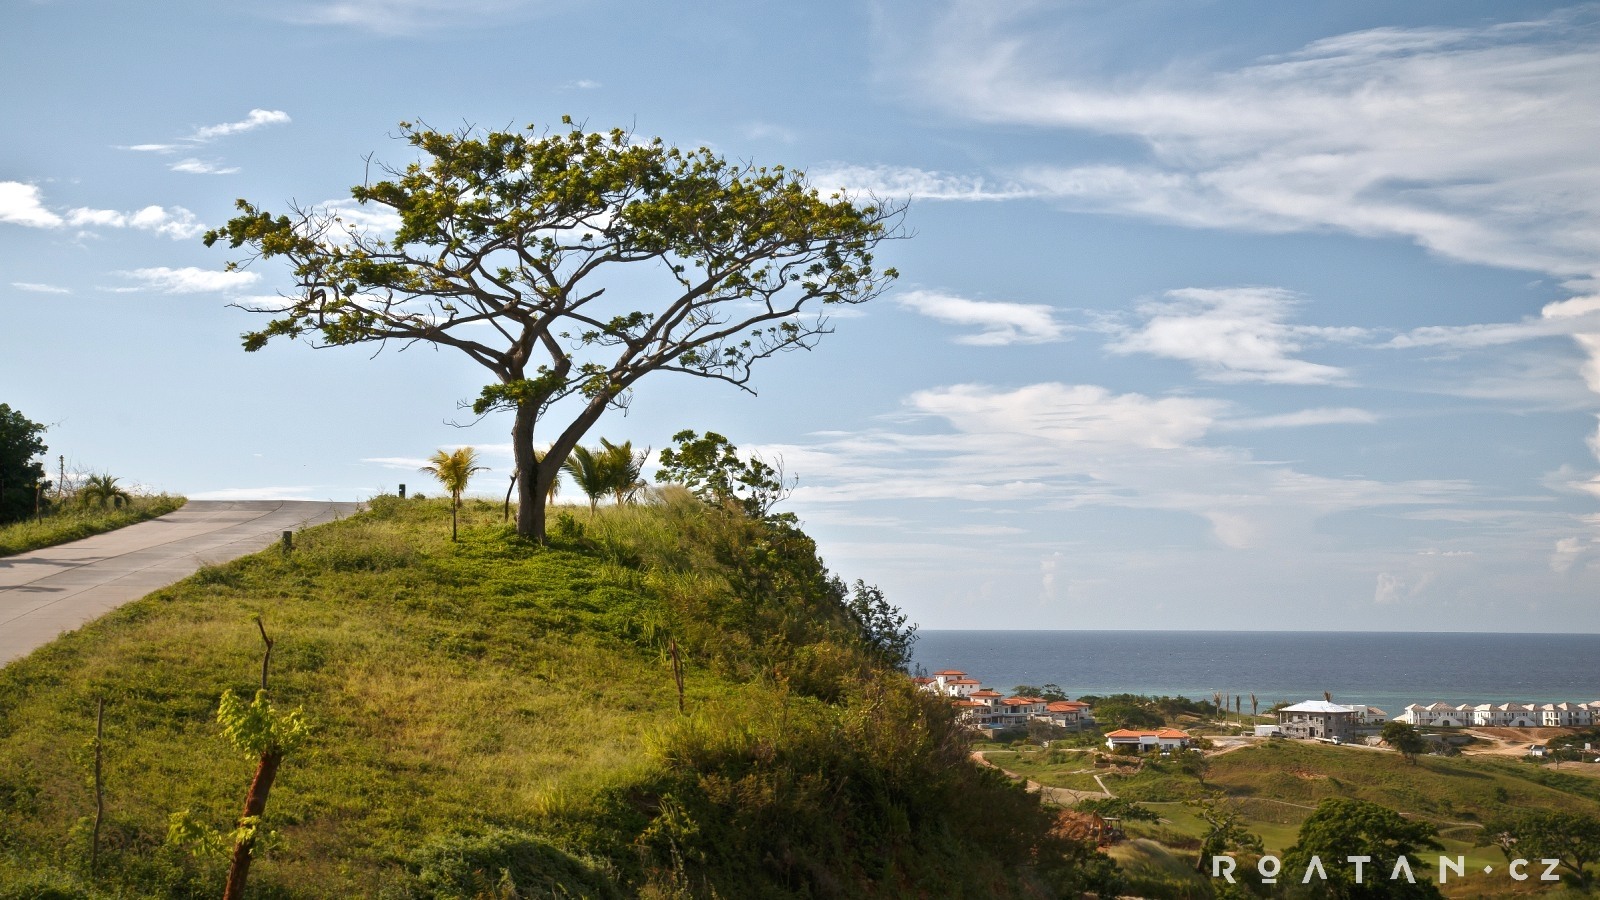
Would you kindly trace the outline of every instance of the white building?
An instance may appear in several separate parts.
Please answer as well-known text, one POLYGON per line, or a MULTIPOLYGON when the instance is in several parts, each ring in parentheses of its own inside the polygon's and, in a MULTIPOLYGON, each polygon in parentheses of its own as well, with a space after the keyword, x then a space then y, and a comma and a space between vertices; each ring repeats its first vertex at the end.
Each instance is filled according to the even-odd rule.
POLYGON ((1191 739, 1186 732, 1170 728, 1165 728, 1155 731, 1139 731, 1127 729, 1119 729, 1106 734, 1107 747, 1114 750, 1120 747, 1131 747, 1141 752, 1157 749, 1169 751, 1187 748, 1191 739))

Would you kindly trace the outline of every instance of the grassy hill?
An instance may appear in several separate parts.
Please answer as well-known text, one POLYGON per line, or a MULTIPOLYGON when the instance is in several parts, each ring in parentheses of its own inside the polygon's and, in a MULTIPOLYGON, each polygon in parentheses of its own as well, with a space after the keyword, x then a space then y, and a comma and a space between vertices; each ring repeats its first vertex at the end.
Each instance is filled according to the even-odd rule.
POLYGON ((248 697, 257 684, 262 646, 252 618, 260 615, 273 639, 271 694, 279 708, 302 707, 316 728, 309 746, 286 759, 266 812, 274 845, 250 873, 253 897, 891 897, 1047 897, 1078 876, 1072 847, 1051 835, 1052 816, 1000 774, 971 765, 945 706, 928 700, 875 658, 803 533, 713 509, 685 495, 656 506, 557 512, 550 548, 532 547, 501 525, 498 505, 468 503, 460 544, 450 544, 446 502, 376 498, 367 513, 304 532, 290 555, 275 549, 200 573, 122 609, 0 670, 0 897, 217 896, 226 862, 167 844, 168 817, 181 810, 221 830, 232 828, 255 764, 220 739, 214 715, 224 688, 248 697), (88 874, 95 699, 106 699, 106 813, 98 878, 88 874), (667 642, 683 648, 687 714, 679 713, 667 642))
POLYGON ((998 765, 1046 785, 1097 791, 1093 771, 1116 796, 1141 802, 1164 819, 1160 824, 1130 823, 1129 834, 1140 839, 1112 853, 1127 869, 1131 888, 1147 888, 1147 896, 1209 896, 1208 879, 1173 866, 1167 856, 1185 854, 1191 868, 1206 826, 1184 801, 1199 798, 1209 790, 1220 791, 1238 803, 1249 830, 1261 837, 1267 851, 1280 854, 1297 841, 1300 825, 1323 799, 1341 797, 1373 802, 1436 825, 1447 856, 1465 856, 1469 876, 1444 886, 1451 897, 1493 897, 1519 893, 1550 893, 1551 885, 1512 883, 1502 875, 1478 875, 1487 864, 1502 873, 1506 860, 1498 849, 1480 846, 1480 823, 1530 809, 1566 810, 1600 817, 1600 777, 1555 771, 1512 758, 1480 756, 1424 756, 1413 766, 1397 753, 1300 741, 1273 740, 1210 757, 1203 784, 1174 760, 1148 760, 1138 769, 1092 770, 1089 754, 1030 750, 987 754, 998 765))

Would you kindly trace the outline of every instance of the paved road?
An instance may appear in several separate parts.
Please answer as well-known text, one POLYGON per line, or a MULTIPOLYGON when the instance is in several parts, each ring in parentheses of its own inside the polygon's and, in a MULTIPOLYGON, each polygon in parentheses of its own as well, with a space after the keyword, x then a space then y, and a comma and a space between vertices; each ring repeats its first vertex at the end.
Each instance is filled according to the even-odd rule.
POLYGON ((160 518, 68 544, 0 559, 0 666, 113 609, 190 575, 203 564, 222 563, 265 548, 281 538, 281 533, 353 514, 360 506, 356 503, 296 501, 190 501, 182 509, 160 518))

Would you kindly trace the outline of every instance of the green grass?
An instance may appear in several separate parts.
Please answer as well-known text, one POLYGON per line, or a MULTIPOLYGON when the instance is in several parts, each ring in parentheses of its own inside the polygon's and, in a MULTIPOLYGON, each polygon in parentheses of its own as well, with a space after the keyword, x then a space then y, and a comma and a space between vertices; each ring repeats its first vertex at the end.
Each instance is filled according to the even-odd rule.
POLYGON ((164 515, 181 507, 186 500, 181 497, 158 495, 136 497, 119 507, 85 507, 69 506, 36 519, 31 519, 0 526, 0 557, 26 552, 78 540, 164 515))
POLYGON ((279 708, 302 707, 316 729, 310 745, 285 761, 266 814, 279 839, 250 875, 253 897, 398 897, 587 896, 1049 896, 1051 815, 1001 775, 972 766, 947 710, 876 664, 859 643, 808 537, 724 514, 687 499, 649 508, 555 511, 550 548, 529 546, 501 525, 497 504, 467 503, 460 544, 450 543, 447 502, 377 498, 366 513, 301 533, 291 554, 272 550, 200 572, 64 637, 0 671, 0 897, 21 896, 214 897, 225 864, 165 844, 168 816, 184 809, 217 828, 231 827, 255 764, 223 743, 213 718, 221 691, 253 692, 263 649, 251 619, 259 614, 273 638, 271 694, 279 708), (94 700, 106 698, 105 774, 107 813, 99 878, 86 873, 94 700), (671 639, 683 650, 688 716, 680 716, 666 648, 671 639))
MULTIPOLYGON (((1427 853, 1417 861, 1431 878, 1436 877, 1437 855, 1465 857, 1467 878, 1451 880, 1443 889, 1450 897, 1495 897, 1515 891, 1551 895, 1550 885, 1517 885, 1504 877, 1505 857, 1496 849, 1476 845, 1482 832, 1475 824, 1512 812, 1535 808, 1564 809, 1600 816, 1600 781, 1575 775, 1563 776, 1520 761, 1481 757, 1422 757, 1414 767, 1398 755, 1298 741, 1274 741, 1212 757, 1206 786, 1222 791, 1239 803, 1250 830, 1262 838, 1266 851, 1281 855, 1298 840, 1299 826, 1322 798, 1345 797, 1367 800, 1431 822, 1438 828, 1443 851, 1427 853), (1483 866, 1494 866, 1495 875, 1482 875, 1483 866)), ((1169 854, 1191 861, 1206 826, 1181 800, 1200 793, 1200 785, 1170 764, 1159 762, 1132 776, 1101 775, 1116 795, 1141 801, 1163 818, 1159 824, 1131 823, 1126 827, 1131 837, 1160 843, 1169 854)), ((1146 851, 1127 851, 1133 864, 1149 867, 1146 851)), ((1048 771, 1030 778, 1053 784, 1048 771)), ((1168 884, 1165 889, 1179 896, 1184 889, 1168 884)))

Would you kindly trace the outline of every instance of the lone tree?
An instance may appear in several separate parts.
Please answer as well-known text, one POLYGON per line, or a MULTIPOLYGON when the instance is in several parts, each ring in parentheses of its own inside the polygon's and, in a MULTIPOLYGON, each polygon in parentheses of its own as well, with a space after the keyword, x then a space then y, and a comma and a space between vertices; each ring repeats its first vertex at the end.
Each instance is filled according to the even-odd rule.
POLYGON ((1385 723, 1381 731, 1381 739, 1392 748, 1401 753, 1408 762, 1415 766, 1417 756, 1427 752, 1429 748, 1429 740, 1411 724, 1394 719, 1385 723))
POLYGON ((398 216, 398 229, 388 238, 341 219, 336 210, 296 207, 277 217, 243 199, 239 215, 203 239, 251 251, 245 260, 283 257, 296 284, 280 304, 249 308, 273 317, 263 329, 244 334, 245 350, 258 350, 276 337, 307 337, 318 346, 417 340, 462 351, 494 376, 471 405, 475 413, 510 409, 519 501, 518 533, 543 539, 545 491, 574 447, 608 408, 626 408, 637 380, 658 369, 722 380, 748 390, 753 363, 782 351, 810 347, 830 329, 825 311, 833 304, 862 304, 883 292, 897 273, 873 267, 873 250, 896 233, 904 207, 818 194, 799 172, 727 161, 706 148, 683 150, 621 132, 591 133, 563 117, 564 130, 513 132, 442 131, 401 122, 401 137, 420 152, 420 160, 351 189, 355 201, 398 216), (551 445, 541 461, 534 451, 535 430, 555 404, 569 397, 577 407, 554 421, 551 445), (653 280, 620 276, 646 269, 653 280))

